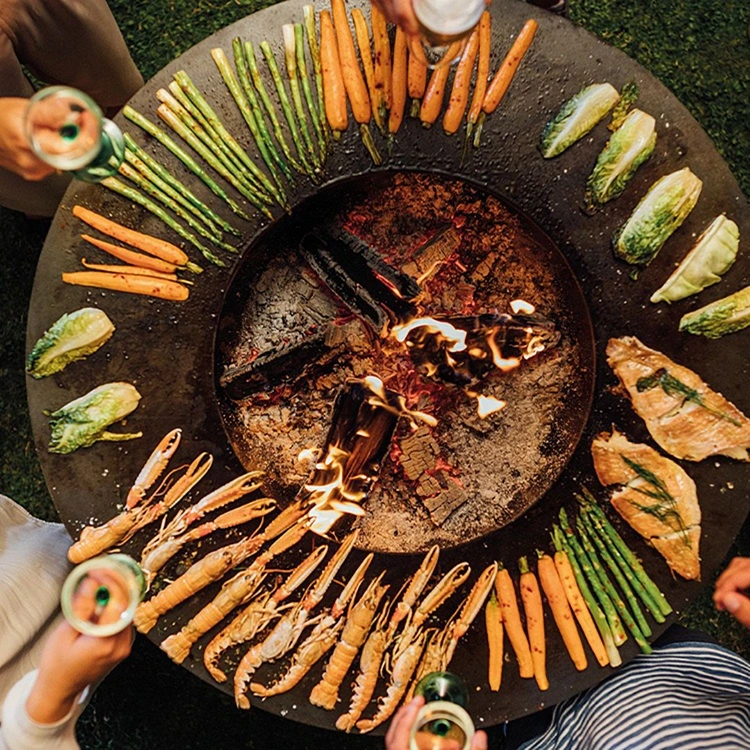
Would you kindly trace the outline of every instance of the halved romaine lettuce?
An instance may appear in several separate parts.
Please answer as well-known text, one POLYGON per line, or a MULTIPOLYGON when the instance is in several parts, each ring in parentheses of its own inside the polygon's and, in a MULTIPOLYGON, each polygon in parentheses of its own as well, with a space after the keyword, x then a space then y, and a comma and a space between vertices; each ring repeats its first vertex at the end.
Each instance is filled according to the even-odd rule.
POLYGON ((660 178, 652 186, 623 226, 618 229, 613 238, 613 244, 615 255, 628 263, 645 266, 651 262, 668 238, 684 221, 697 202, 702 186, 702 181, 687 167, 660 178))
POLYGON ((588 86, 580 91, 564 104, 556 116, 545 127, 541 137, 541 150, 544 158, 551 158, 558 155, 594 128, 608 113, 619 99, 619 93, 610 83, 602 83, 588 86))
POLYGON ((26 372, 36 378, 41 378, 60 371, 71 362, 84 358, 99 349, 113 334, 115 327, 104 312, 95 308, 82 308, 59 318, 36 343, 28 356, 26 364, 26 372))
POLYGON ((750 326, 750 285, 731 295, 716 301, 683 316, 679 325, 679 330, 716 339, 726 334, 739 331, 750 326))
POLYGON ((78 448, 90 446, 97 441, 123 441, 141 437, 142 433, 113 433, 106 431, 107 427, 122 419, 136 409, 141 396, 134 386, 125 382, 115 382, 102 385, 50 414, 51 439, 49 445, 50 452, 65 454, 70 453, 78 448))
POLYGON ((707 229, 703 232, 687 255, 662 286, 649 299, 655 303, 660 301, 673 302, 698 293, 707 287, 720 281, 722 275, 726 273, 735 261, 739 246, 739 229, 735 223, 723 214, 715 219, 707 229))

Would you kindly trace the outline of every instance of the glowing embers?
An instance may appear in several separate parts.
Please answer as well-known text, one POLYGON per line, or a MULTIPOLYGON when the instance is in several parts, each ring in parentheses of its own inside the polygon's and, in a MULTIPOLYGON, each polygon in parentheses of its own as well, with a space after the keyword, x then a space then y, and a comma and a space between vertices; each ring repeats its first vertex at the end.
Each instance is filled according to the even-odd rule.
MULTIPOLYGON (((311 528, 315 533, 326 533, 343 514, 360 515, 364 514, 361 504, 379 473, 380 465, 388 450, 399 418, 405 415, 409 420, 432 418, 406 409, 401 395, 386 389, 380 379, 373 376, 362 380, 352 379, 347 381, 335 399, 330 427, 325 442, 325 447, 313 467, 308 480, 299 493, 300 500, 311 507, 308 514, 315 519, 311 528)), ((303 451, 300 460, 313 458, 314 451, 303 451)))
POLYGON ((406 345, 417 370, 427 377, 460 386, 472 386, 477 384, 494 368, 506 371, 519 366, 522 361, 558 344, 560 335, 551 321, 536 315, 488 313, 474 316, 458 316, 442 318, 418 318, 404 325, 394 326, 391 334, 406 345))

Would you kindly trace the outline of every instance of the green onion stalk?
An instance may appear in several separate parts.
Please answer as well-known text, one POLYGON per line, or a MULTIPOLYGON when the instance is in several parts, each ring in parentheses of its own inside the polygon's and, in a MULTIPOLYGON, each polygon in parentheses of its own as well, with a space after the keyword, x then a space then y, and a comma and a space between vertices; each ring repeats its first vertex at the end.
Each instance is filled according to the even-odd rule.
MULTIPOLYGON (((227 168, 250 187, 260 193, 267 195, 259 180, 257 180, 234 152, 215 131, 200 112, 193 104, 176 82, 172 81, 169 85, 170 99, 163 88, 157 91, 157 97, 162 103, 166 104, 215 155, 227 168)), ((268 196, 268 204, 273 203, 272 199, 268 196)))
MULTIPOLYGON (((267 41, 263 41, 260 46, 276 88, 285 118, 289 126, 295 146, 302 159, 303 156, 307 162, 312 164, 317 172, 320 166, 315 152, 310 141, 309 145, 306 149, 300 137, 300 132, 303 123, 298 123, 290 102, 272 49, 267 41)), ((309 142, 309 132, 306 138, 305 143, 309 142)))
MULTIPOLYGON (((275 137, 288 161, 299 172, 314 176, 314 170, 305 157, 304 149, 299 149, 298 138, 295 138, 296 124, 290 127, 295 147, 298 153, 299 160, 295 159, 284 136, 276 110, 260 75, 252 43, 248 41, 244 43, 245 58, 253 85, 257 92, 269 117, 275 137)), ((284 110, 285 119, 289 122, 286 111, 284 110)))
POLYGON ((616 667, 623 662, 615 644, 613 635, 606 616, 588 585, 586 578, 577 560, 573 551, 568 545, 564 535, 559 526, 553 525, 552 539, 555 550, 566 555, 569 561, 580 591, 602 638, 611 666, 616 667))
POLYGON ((219 247, 230 252, 237 252, 236 248, 224 242, 220 233, 218 235, 210 230, 202 223, 196 219, 175 201, 147 180, 127 162, 123 162, 119 169, 119 173, 128 179, 147 194, 172 211, 190 227, 203 237, 209 240, 219 247))
POLYGON ((325 112, 322 67, 317 34, 315 13, 313 5, 308 4, 303 7, 304 23, 313 66, 318 104, 318 120, 322 126, 326 147, 330 146, 330 133, 325 112))
POLYGON ((587 507, 595 522, 599 524, 612 550, 616 550, 623 560, 625 565, 631 569, 650 597, 656 604, 661 613, 665 617, 673 611, 665 596, 648 575, 640 562, 630 549, 616 530, 612 525, 599 504, 595 501, 589 503, 587 507))
POLYGON ((272 219, 271 214, 266 205, 267 196, 257 191, 251 189, 222 163, 217 160, 215 156, 182 122, 166 105, 162 104, 157 110, 157 114, 163 120, 226 180, 265 215, 272 219))
POLYGON ((236 103, 241 114, 247 125, 263 159, 272 177, 278 186, 283 189, 283 187, 276 162, 261 132, 255 117, 235 75, 222 48, 211 49, 211 54, 220 74, 236 103))
POLYGON ((320 150, 320 158, 322 162, 325 158, 327 149, 323 124, 320 120, 319 111, 314 101, 309 82, 308 70, 305 55, 305 30, 303 24, 297 23, 294 27, 295 50, 297 66, 304 96, 316 134, 320 150))
POLYGON ((569 523, 565 509, 561 508, 559 514, 562 529, 567 544, 574 554, 593 591, 601 605, 606 616, 616 645, 620 646, 628 639, 621 620, 609 595, 605 590, 586 552, 582 547, 569 523))
MULTIPOLYGON (((289 168, 286 161, 279 152, 267 126, 261 105, 251 82, 247 63, 245 56, 241 39, 237 37, 232 41, 233 56, 241 89, 240 96, 244 93, 244 97, 263 141, 272 158, 290 182, 294 182, 293 174, 289 168)), ((298 164, 291 163, 293 168, 302 171, 302 167, 298 164)))
POLYGON ((208 175, 194 159, 160 128, 127 104, 123 110, 124 116, 157 140, 185 165, 187 169, 197 176, 216 195, 226 202, 234 213, 247 221, 251 220, 250 216, 227 194, 225 190, 208 175))
MULTIPOLYGON (((155 159, 137 144, 130 134, 123 133, 126 147, 126 154, 131 159, 131 163, 149 179, 158 186, 162 184, 170 186, 176 195, 180 195, 184 206, 191 205, 203 214, 207 223, 211 222, 232 235, 241 236, 241 232, 229 224, 193 194, 188 188, 175 178, 155 159), (156 182, 157 178, 162 182, 156 182)), ((170 193, 165 188, 165 192, 170 193)))
POLYGON ((288 208, 286 197, 281 189, 274 185, 260 169, 223 125, 215 112, 195 86, 187 74, 183 71, 179 71, 174 76, 175 80, 187 95, 204 115, 216 132, 227 144, 250 170, 254 177, 259 180, 264 189, 284 208, 288 208))
POLYGON ((625 576, 615 562, 614 558, 610 554, 607 547, 596 533, 590 519, 585 512, 580 512, 577 520, 585 530, 588 540, 593 541, 593 546, 613 577, 623 593, 638 626, 644 637, 648 638, 652 633, 651 627, 647 622, 633 590, 625 576))
POLYGON ((592 566, 604 589, 610 597, 622 620, 633 635, 636 642, 643 653, 651 653, 651 647, 638 624, 631 614, 622 598, 615 588, 603 567, 580 518, 578 518, 576 526, 582 545, 591 562, 592 566))
POLYGON ((106 188, 121 195, 138 204, 159 218, 168 226, 184 239, 198 249, 208 261, 220 267, 225 267, 226 263, 215 255, 211 250, 207 248, 193 235, 172 218, 168 213, 149 198, 143 195, 136 190, 127 186, 113 177, 107 177, 99 183, 106 188))

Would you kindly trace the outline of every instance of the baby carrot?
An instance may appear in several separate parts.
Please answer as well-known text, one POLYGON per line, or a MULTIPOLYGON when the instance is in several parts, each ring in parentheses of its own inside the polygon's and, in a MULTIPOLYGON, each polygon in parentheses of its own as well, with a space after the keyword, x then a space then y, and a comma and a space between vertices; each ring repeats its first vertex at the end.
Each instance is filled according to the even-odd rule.
POLYGON ((600 666, 605 666, 609 664, 609 660, 606 649, 597 629, 594 621, 586 605, 576 581, 574 572, 566 553, 562 550, 555 553, 554 562, 562 585, 571 608, 600 666))
POLYGON ((467 133, 466 140, 469 141, 473 127, 480 114, 488 83, 491 46, 491 14, 486 10, 481 17, 479 25, 479 47, 477 72, 475 86, 470 105, 467 118, 467 133))
POLYGON ((356 38, 364 70, 366 82, 369 92, 373 118, 380 131, 384 133, 384 107, 380 106, 382 98, 382 86, 379 90, 376 85, 369 31, 366 21, 362 12, 358 7, 351 11, 354 24, 356 38))
POLYGON ((179 266, 186 266, 189 257, 181 249, 166 241, 130 229, 79 205, 75 205, 72 210, 73 215, 107 235, 131 245, 144 252, 179 266))
POLYGON ((323 10, 320 15, 321 39, 320 51, 323 79, 324 99, 326 116, 333 133, 339 133, 348 127, 348 115, 345 89, 336 37, 330 13, 323 10))
POLYGON ((96 238, 87 234, 82 234, 81 238, 98 248, 118 259, 130 264, 155 271, 165 273, 174 273, 178 267, 175 264, 169 263, 158 258, 142 254, 96 238))
POLYGON ((436 120, 441 110, 445 90, 450 70, 450 65, 444 65, 433 70, 427 89, 421 104, 420 117, 423 126, 429 128, 436 120))
POLYGON ((388 128, 390 133, 395 134, 399 129, 403 120, 407 93, 407 49, 406 36, 401 28, 397 26, 394 47, 392 77, 392 100, 389 115, 388 128))
POLYGON ((514 585, 508 570, 500 565, 495 580, 495 588, 502 614, 502 618, 508 638, 515 653, 519 667, 519 677, 524 678, 530 678, 534 676, 533 662, 528 640, 521 621, 514 585))
POLYGON ((371 110, 370 101, 363 75, 358 63, 354 43, 349 26, 344 0, 332 0, 331 7, 333 21, 338 47, 341 69, 345 88, 355 120, 359 123, 368 123, 371 118, 371 110))
POLYGON ((89 270, 130 275, 135 276, 143 276, 165 280, 174 281, 178 280, 177 274, 171 273, 164 273, 144 268, 137 266, 112 264, 114 265, 90 263, 83 257, 80 263, 89 270))
POLYGON ((488 680, 491 691, 498 691, 501 686, 503 662, 503 628, 502 611, 494 591, 486 604, 485 613, 489 653, 488 680))
POLYGON ((556 624, 571 658, 577 670, 582 672, 587 666, 587 660, 584 652, 583 645, 577 630, 575 620, 570 608, 552 557, 539 551, 538 568, 539 579, 553 615, 556 624))
POLYGON ((189 293, 188 288, 177 282, 139 276, 92 271, 62 273, 63 282, 76 285, 106 289, 150 296, 173 301, 183 301, 187 298, 189 293))
POLYGON ((443 128, 446 134, 450 135, 456 133, 459 128, 468 104, 469 92, 473 70, 479 49, 479 29, 475 28, 470 37, 457 66, 448 106, 443 118, 443 128))
POLYGON ((371 19, 373 34, 373 41, 375 60, 375 77, 376 85, 382 84, 383 103, 386 109, 390 109, 392 105, 391 60, 391 53, 386 20, 384 14, 376 4, 371 5, 371 19))
POLYGON ((540 690, 545 691, 549 688, 549 684, 546 673, 546 649, 544 625, 544 616, 541 595, 537 579, 535 575, 529 568, 526 556, 519 559, 521 597, 523 602, 535 679, 540 690))
POLYGON ((418 38, 408 40, 409 52, 407 74, 408 94, 412 101, 410 117, 419 117, 421 101, 426 89, 427 83, 427 67, 424 60, 424 55, 419 55, 414 52, 414 45, 417 45, 418 52, 421 52, 420 42, 418 38))

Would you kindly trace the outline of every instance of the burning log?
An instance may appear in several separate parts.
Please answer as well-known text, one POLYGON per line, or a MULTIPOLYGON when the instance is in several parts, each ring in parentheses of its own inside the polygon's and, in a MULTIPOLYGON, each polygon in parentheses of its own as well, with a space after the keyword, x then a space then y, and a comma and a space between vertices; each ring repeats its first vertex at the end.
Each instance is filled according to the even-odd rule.
POLYGON ((381 462, 389 449, 401 411, 401 397, 395 392, 377 389, 381 392, 376 395, 365 380, 348 380, 335 399, 332 417, 322 456, 315 464, 308 481, 298 495, 302 503, 314 506, 309 514, 317 519, 311 529, 322 534, 344 513, 361 515, 365 512, 360 505, 367 495, 371 486, 378 476, 381 462))
POLYGON ((493 367, 504 371, 516 368, 522 361, 556 345, 561 338, 553 323, 540 316, 490 313, 480 315, 443 318, 417 318, 404 325, 394 327, 392 332, 396 339, 405 343, 416 368, 428 377, 463 387, 478 384, 493 367))
POLYGON ((384 335, 390 324, 404 322, 416 315, 416 308, 408 301, 418 295, 419 287, 413 279, 388 265, 375 250, 358 238, 337 228, 325 227, 308 234, 301 240, 300 251, 306 261, 330 291, 334 293, 351 312, 369 322, 379 335, 384 335))
POLYGON ((415 251, 411 259, 400 268, 403 272, 416 279, 418 284, 422 284, 434 275, 448 258, 458 249, 461 239, 460 233, 452 224, 437 232, 430 240, 415 251))

